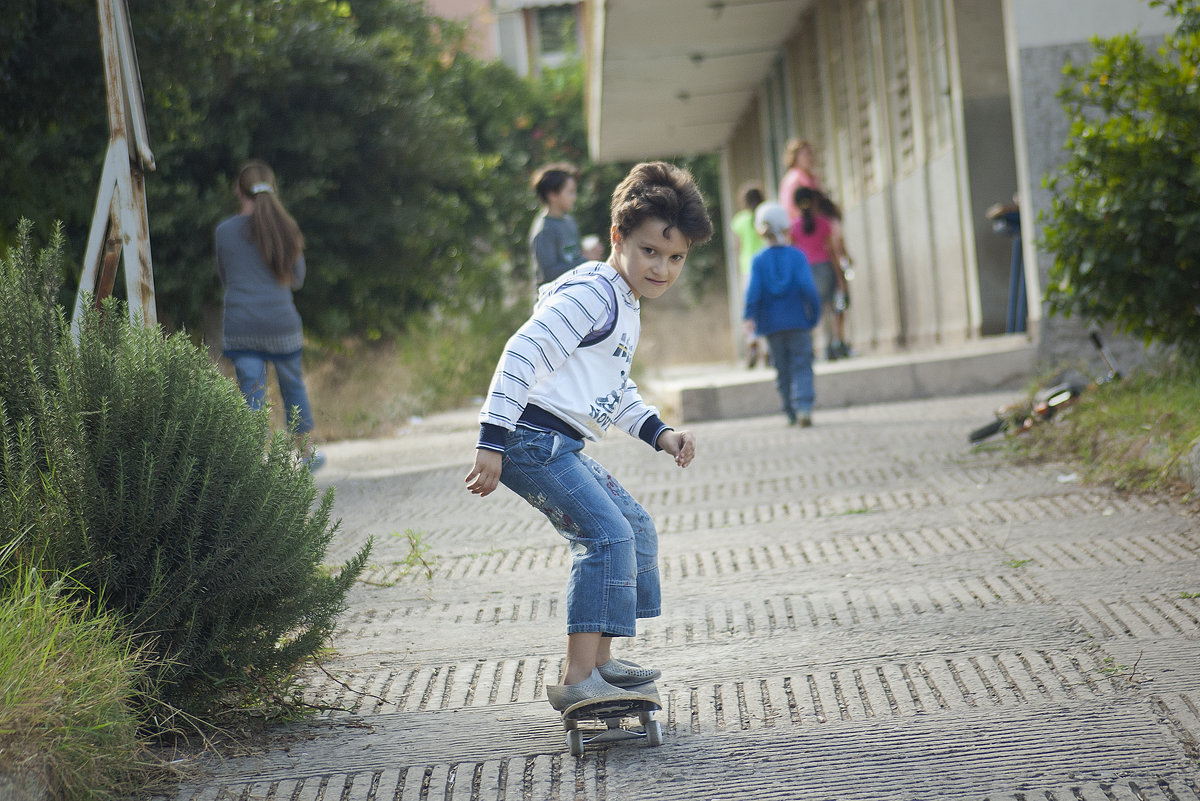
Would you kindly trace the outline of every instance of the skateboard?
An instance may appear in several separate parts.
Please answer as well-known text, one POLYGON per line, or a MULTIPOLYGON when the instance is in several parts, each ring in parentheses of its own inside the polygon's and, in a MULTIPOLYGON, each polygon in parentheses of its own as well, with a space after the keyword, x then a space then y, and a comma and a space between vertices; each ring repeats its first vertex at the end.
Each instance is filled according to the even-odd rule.
POLYGON ((574 756, 582 756, 585 745, 618 741, 626 739, 645 739, 650 747, 662 745, 662 728, 660 722, 654 719, 654 712, 661 710, 661 701, 655 683, 651 683, 626 688, 630 693, 641 697, 629 698, 590 699, 573 704, 562 711, 561 716, 569 751, 574 756), (637 719, 639 728, 635 727, 626 728, 621 725, 625 719, 637 719))

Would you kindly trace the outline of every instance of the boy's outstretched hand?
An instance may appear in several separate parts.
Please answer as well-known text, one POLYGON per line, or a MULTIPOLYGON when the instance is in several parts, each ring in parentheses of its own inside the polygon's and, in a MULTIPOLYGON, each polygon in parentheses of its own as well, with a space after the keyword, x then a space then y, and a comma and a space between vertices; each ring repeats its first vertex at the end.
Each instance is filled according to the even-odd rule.
POLYGON ((503 453, 481 448, 476 450, 476 456, 474 466, 465 479, 468 491, 481 497, 488 495, 497 488, 502 470, 503 453))
POLYGON ((686 468, 691 462, 695 455, 695 436, 689 431, 666 430, 658 437, 658 444, 662 449, 675 457, 676 464, 682 468, 686 468))

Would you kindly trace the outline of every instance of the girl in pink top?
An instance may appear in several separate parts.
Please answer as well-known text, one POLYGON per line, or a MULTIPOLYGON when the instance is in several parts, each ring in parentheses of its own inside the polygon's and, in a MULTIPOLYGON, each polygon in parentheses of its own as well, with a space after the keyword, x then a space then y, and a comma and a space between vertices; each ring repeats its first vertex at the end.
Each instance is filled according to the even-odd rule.
MULTIPOLYGON (((791 233, 793 244, 805 254, 811 265, 833 261, 833 226, 829 219, 812 210, 810 200, 808 206, 800 210, 800 216, 792 222, 791 233)), ((812 193, 807 187, 802 187, 801 192, 812 193)))
POLYGON ((829 331, 829 324, 825 324, 827 359, 832 360, 850 355, 848 346, 844 341, 844 318, 835 305, 835 295, 845 296, 847 285, 841 266, 833 221, 820 212, 820 193, 808 187, 797 188, 792 197, 799 216, 792 222, 791 233, 793 243, 808 258, 822 304, 822 319, 832 322, 833 332, 829 331))

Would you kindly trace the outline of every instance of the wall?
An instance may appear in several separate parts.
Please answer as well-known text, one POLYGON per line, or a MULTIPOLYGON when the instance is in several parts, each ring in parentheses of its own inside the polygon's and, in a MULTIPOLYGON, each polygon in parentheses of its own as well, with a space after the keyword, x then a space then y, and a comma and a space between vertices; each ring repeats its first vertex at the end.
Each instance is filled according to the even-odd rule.
MULTIPOLYGON (((770 187, 763 182, 763 136, 760 124, 761 114, 759 97, 755 97, 743 115, 731 138, 730 144, 722 153, 722 192, 723 230, 728 232, 732 215, 742 207, 738 190, 744 183, 752 181, 761 183, 768 198, 773 194, 770 187)), ((725 246, 726 286, 732 289, 727 292, 728 315, 730 331, 734 332, 730 347, 736 351, 734 355, 740 357, 744 348, 742 329, 743 298, 737 244, 733 236, 727 234, 724 238, 725 246)))
MULTIPOLYGON (((856 276, 847 321, 851 340, 858 349, 885 352, 958 343, 980 335, 976 244, 970 203, 965 202, 969 157, 966 129, 973 133, 996 121, 972 108, 964 115, 966 93, 957 84, 962 69, 972 70, 969 98, 1007 108, 1006 75, 999 12, 986 43, 971 42, 963 48, 965 65, 954 62, 954 14, 943 14, 943 0, 827 0, 817 3, 787 47, 793 78, 796 127, 799 134, 817 139, 826 187, 842 206, 848 252, 855 261, 856 276), (951 103, 956 104, 957 127, 951 124, 951 103), (986 92, 999 85, 998 101, 986 92), (818 80, 801 80, 806 75, 818 74, 818 80), (930 69, 938 80, 927 80, 930 69)), ((981 197, 995 192, 995 175, 980 167, 976 189, 981 197)), ((989 8, 969 8, 966 14, 984 19, 963 25, 970 34, 987 26, 989 8)), ((1007 196, 1015 185, 1015 168, 1010 157, 1007 196)), ((990 300, 997 307, 1003 331, 1004 298, 990 300)))
POLYGON ((494 59, 500 54, 499 45, 495 31, 496 17, 488 0, 429 0, 426 4, 429 12, 442 18, 462 22, 468 26, 468 47, 475 57, 486 60, 494 59))

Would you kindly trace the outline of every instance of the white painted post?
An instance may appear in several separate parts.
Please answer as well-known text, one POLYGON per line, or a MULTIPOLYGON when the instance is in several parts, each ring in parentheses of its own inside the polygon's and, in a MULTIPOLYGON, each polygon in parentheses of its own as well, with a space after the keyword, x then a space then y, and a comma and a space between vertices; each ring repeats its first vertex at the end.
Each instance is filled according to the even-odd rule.
POLYGON ((125 0, 98 0, 97 6, 104 65, 110 138, 94 211, 72 321, 72 331, 77 337, 79 321, 86 298, 96 292, 96 282, 105 242, 110 234, 121 241, 125 266, 127 298, 131 320, 148 325, 157 325, 143 174, 155 168, 146 130, 140 80, 125 0), (132 127, 134 146, 130 151, 129 134, 132 127))

